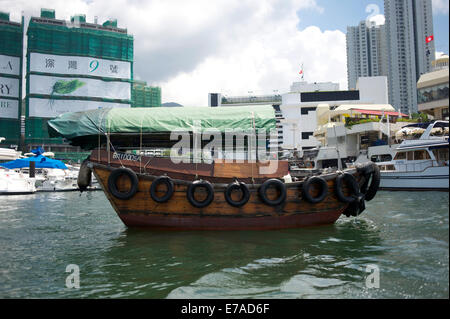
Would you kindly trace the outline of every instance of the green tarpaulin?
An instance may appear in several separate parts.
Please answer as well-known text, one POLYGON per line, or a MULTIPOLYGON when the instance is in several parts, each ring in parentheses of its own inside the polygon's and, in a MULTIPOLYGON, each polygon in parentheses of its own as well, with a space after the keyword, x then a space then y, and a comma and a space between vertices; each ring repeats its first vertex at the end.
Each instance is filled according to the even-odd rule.
POLYGON ((98 136, 103 136, 108 132, 111 136, 124 134, 147 135, 164 133, 169 134, 174 131, 192 131, 195 125, 196 130, 212 129, 223 133, 231 129, 237 129, 248 131, 255 129, 258 131, 262 129, 269 131, 276 128, 276 120, 273 106, 262 106, 222 107, 169 107, 147 108, 118 108, 102 109, 64 114, 48 122, 50 137, 64 137, 72 141, 72 144, 88 148, 93 147, 98 140, 98 136), (82 144, 91 144, 89 146, 82 144))

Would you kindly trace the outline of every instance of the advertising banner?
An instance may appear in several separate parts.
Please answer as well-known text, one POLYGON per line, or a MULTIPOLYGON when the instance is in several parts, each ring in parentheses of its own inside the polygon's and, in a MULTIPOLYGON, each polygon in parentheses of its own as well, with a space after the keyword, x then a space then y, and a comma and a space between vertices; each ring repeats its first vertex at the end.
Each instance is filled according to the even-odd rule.
POLYGON ((30 72, 39 72, 57 74, 84 75, 116 78, 121 79, 131 79, 131 62, 121 61, 115 61, 90 57, 70 56, 65 56, 36 53, 30 53, 30 72))
POLYGON ((19 97, 19 79, 13 78, 0 77, 0 97, 20 98, 19 97))
POLYGON ((132 105, 128 104, 103 102, 91 101, 69 100, 55 100, 35 98, 29 98, 29 116, 33 117, 54 118, 61 114, 69 112, 76 112, 90 110, 94 109, 109 108, 113 108, 117 107, 128 108, 132 105))
POLYGON ((29 86, 30 94, 41 94, 53 96, 95 97, 100 98, 127 100, 131 100, 131 83, 127 82, 120 82, 108 81, 86 78, 70 78, 34 75, 30 75, 30 81, 29 86))
POLYGON ((19 101, 17 100, 4 99, 0 98, 0 118, 3 118, 18 119, 19 115, 19 101))
POLYGON ((4 74, 20 76, 20 59, 19 57, 15 57, 4 55, 0 55, 0 74, 4 74))

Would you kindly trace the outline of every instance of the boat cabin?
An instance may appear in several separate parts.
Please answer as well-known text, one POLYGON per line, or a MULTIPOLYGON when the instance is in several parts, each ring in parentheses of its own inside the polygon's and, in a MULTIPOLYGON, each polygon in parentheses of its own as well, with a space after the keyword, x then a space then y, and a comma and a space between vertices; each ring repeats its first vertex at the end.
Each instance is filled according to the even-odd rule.
POLYGON ((437 121, 437 122, 430 124, 423 132, 419 139, 408 139, 403 141, 398 148, 392 161, 388 161, 379 163, 380 169, 383 171, 392 171, 409 172, 413 171, 417 172, 422 171, 430 167, 438 167, 449 166, 449 151, 448 128, 448 122, 442 121, 437 121))

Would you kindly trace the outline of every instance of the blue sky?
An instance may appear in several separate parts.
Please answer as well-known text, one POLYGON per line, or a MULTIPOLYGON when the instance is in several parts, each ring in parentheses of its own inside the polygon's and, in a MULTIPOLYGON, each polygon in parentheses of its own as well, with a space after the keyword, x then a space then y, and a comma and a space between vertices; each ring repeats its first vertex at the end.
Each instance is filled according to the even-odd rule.
MULTIPOLYGON (((311 25, 317 26, 322 30, 339 30, 346 33, 346 27, 356 25, 361 21, 366 19, 371 12, 366 13, 366 7, 371 4, 377 5, 381 14, 384 14, 384 0, 378 0, 316 0, 317 5, 324 10, 321 12, 315 9, 303 10, 296 12, 300 20, 298 27, 301 30, 311 25)), ((444 52, 448 54, 449 50, 448 40, 449 36, 449 16, 441 11, 434 10, 433 18, 434 35, 436 51, 444 52)))

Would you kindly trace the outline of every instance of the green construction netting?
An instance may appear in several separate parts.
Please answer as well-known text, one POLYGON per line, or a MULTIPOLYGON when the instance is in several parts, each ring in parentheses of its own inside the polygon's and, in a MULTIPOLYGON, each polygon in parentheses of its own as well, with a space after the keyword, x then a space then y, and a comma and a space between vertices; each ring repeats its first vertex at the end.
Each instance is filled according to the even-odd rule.
POLYGON ((104 30, 97 30, 86 28, 70 28, 60 25, 50 25, 35 22, 31 20, 27 31, 28 41, 28 51, 41 52, 56 54, 70 54, 84 56, 93 56, 128 61, 133 61, 133 37, 132 35, 104 30))
POLYGON ((22 56, 22 29, 20 25, 9 25, 0 23, 0 54, 15 56, 22 56))

